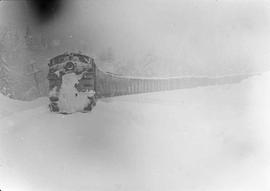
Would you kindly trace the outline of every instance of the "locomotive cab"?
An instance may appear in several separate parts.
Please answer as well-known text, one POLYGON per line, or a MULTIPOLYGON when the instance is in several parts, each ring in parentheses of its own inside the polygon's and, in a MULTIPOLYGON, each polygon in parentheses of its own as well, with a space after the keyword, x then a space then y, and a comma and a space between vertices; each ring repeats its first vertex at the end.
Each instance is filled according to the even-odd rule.
POLYGON ((66 53, 55 57, 51 59, 48 65, 49 67, 49 72, 47 77, 49 81, 49 96, 50 102, 49 107, 51 111, 56 112, 61 112, 61 108, 59 106, 61 102, 60 97, 61 99, 61 89, 63 85, 63 78, 69 74, 72 74, 77 77, 78 81, 74 84, 75 92, 76 96, 81 93, 87 96, 89 103, 80 111, 91 111, 96 104, 96 66, 93 58, 82 54, 76 53, 66 53))

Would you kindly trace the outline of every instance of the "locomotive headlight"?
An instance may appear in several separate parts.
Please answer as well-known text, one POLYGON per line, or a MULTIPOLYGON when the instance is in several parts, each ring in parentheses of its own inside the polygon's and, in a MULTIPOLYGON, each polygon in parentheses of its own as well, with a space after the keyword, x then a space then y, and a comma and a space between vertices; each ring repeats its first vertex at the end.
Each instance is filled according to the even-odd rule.
POLYGON ((63 67, 68 71, 76 69, 75 68, 75 64, 73 62, 70 62, 66 63, 67 64, 63 67))

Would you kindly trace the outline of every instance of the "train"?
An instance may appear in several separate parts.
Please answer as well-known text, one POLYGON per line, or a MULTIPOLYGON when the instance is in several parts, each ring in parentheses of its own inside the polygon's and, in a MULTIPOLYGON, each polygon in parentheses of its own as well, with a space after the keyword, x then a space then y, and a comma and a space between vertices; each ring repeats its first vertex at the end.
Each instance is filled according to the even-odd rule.
POLYGON ((68 74, 74 74, 81 77, 75 85, 76 91, 87 94, 87 105, 79 110, 82 112, 90 112, 96 104, 98 99, 103 98, 117 96, 136 94, 179 89, 183 89, 207 86, 237 83, 256 74, 242 74, 223 76, 216 76, 212 77, 206 76, 190 76, 159 78, 153 78, 126 76, 103 71, 99 69, 95 63, 94 59, 84 54, 71 52, 72 53, 64 53, 50 59, 48 76, 49 84, 49 97, 50 101, 49 106, 51 112, 61 112, 61 108, 59 108, 59 97, 61 88, 63 84, 63 78, 68 74))

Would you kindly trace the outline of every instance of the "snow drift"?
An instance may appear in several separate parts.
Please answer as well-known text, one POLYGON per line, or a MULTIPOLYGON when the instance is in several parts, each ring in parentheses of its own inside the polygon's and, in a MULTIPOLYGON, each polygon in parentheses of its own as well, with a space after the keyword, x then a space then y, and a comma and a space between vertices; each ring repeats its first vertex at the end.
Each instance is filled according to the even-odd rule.
POLYGON ((91 113, 77 113, 70 115, 62 115, 49 112, 47 106, 48 98, 42 98, 32 102, 26 102, 14 101, 4 97, 0 96, 0 189, 4 191, 25 191, 98 190, 153 190, 157 191, 172 190, 211 190, 215 191, 236 190, 269 190, 270 154, 269 129, 270 121, 268 115, 270 111, 270 72, 260 76, 253 77, 236 84, 181 90, 102 99, 91 113))
MULTIPOLYGON (((88 97, 93 97, 94 95, 94 91, 79 92, 74 85, 79 84, 79 80, 81 79, 83 74, 79 75, 77 75, 74 73, 68 73, 70 74, 66 74, 63 76, 61 88, 59 94, 59 100, 58 104, 60 111, 60 112, 73 113, 79 111, 83 111, 85 107, 87 107, 89 103, 89 101, 88 97)), ((50 92, 53 94, 55 91, 50 92)))

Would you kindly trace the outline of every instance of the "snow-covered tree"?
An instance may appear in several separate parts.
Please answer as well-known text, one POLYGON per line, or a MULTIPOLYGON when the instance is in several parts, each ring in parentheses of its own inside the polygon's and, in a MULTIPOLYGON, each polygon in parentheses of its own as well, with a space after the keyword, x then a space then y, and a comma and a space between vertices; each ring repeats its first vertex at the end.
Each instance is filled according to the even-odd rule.
POLYGON ((14 98, 14 91, 13 91, 11 86, 12 82, 12 80, 9 75, 9 70, 8 66, 5 61, 1 56, 0 54, 0 92, 4 95, 12 98, 13 96, 14 98))

